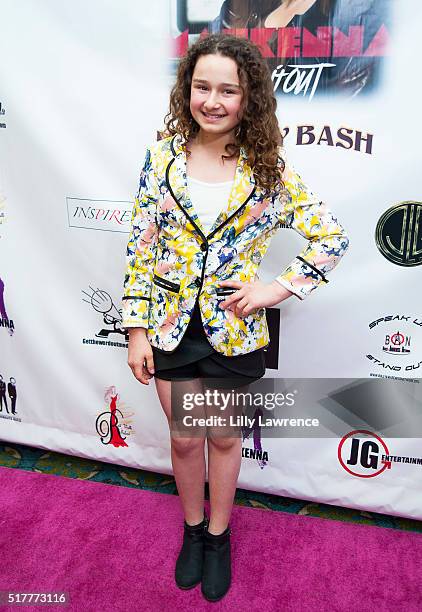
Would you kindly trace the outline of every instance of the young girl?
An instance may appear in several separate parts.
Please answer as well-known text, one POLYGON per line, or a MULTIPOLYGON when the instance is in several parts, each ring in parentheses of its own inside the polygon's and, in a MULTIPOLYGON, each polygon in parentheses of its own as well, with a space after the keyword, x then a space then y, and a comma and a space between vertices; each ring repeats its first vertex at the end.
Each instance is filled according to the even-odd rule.
MULTIPOLYGON (((214 602, 226 595, 231 583, 230 533, 229 521, 241 462, 241 437, 235 428, 222 435, 223 427, 196 430, 178 437, 173 429, 175 414, 181 415, 180 394, 171 392, 183 381, 183 392, 200 393, 206 388, 243 390, 265 374, 264 349, 270 341, 264 307, 274 306, 294 294, 302 300, 326 279, 326 275, 337 263, 349 244, 342 228, 326 206, 307 188, 298 174, 287 164, 275 112, 276 106, 269 70, 258 48, 250 41, 225 34, 213 34, 194 43, 180 63, 166 118, 167 136, 148 147, 132 218, 132 227, 129 239, 123 302, 123 325, 129 332, 128 362, 135 377, 145 385, 154 374, 156 389, 170 428, 172 465, 184 513, 183 543, 175 567, 176 585, 187 590, 200 582, 204 598, 214 602), (273 234, 281 227, 290 226, 309 240, 304 249, 274 281, 266 285, 257 278, 257 271, 273 234), (205 440, 207 438, 210 518, 204 512, 205 440)), ((196 413, 209 414, 209 410, 195 408, 196 413)))

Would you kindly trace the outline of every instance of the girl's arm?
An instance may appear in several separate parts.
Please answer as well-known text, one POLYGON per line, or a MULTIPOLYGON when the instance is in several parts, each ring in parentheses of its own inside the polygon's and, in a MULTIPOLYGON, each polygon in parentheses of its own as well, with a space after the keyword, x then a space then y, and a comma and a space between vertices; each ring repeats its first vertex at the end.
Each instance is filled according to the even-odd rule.
POLYGON ((124 294, 122 300, 122 327, 127 329, 135 327, 148 329, 148 314, 154 265, 156 254, 158 238, 157 205, 159 194, 158 182, 152 164, 150 148, 147 148, 144 164, 140 174, 139 187, 132 212, 131 229, 127 246, 126 261, 126 271, 124 281, 124 294))
MULTIPOLYGON (((265 284, 258 280, 251 283, 228 280, 219 282, 219 286, 230 286, 239 289, 220 304, 220 308, 231 308, 237 316, 246 316, 262 307, 271 307, 294 295, 302 300, 322 283, 328 283, 326 276, 337 264, 348 248, 349 240, 339 222, 328 208, 305 184, 300 176, 291 165, 286 162, 283 177, 285 188, 278 197, 280 223, 292 228, 309 241, 305 247, 279 276, 269 284, 265 284)), ((282 158, 285 159, 284 152, 281 148, 282 158)))
POLYGON ((308 240, 307 245, 275 280, 302 300, 321 284, 329 283, 326 276, 339 262, 349 246, 349 240, 342 226, 330 210, 307 186, 291 164, 287 163, 283 175, 284 184, 291 197, 282 192, 280 196, 280 221, 293 229, 308 240))

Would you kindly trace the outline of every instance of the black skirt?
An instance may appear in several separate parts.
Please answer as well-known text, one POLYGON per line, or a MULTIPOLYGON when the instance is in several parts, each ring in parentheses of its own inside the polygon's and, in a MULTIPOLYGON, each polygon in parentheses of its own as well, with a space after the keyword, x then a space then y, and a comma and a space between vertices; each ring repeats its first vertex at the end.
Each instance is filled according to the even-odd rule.
POLYGON ((241 375, 251 377, 262 377, 265 373, 265 357, 263 348, 254 351, 243 355, 229 357, 218 352, 212 347, 207 338, 203 326, 198 301, 196 301, 192 316, 184 335, 180 343, 174 352, 166 354, 158 350, 152 346, 155 370, 159 371, 182 366, 198 361, 206 357, 210 357, 214 361, 228 370, 241 375))

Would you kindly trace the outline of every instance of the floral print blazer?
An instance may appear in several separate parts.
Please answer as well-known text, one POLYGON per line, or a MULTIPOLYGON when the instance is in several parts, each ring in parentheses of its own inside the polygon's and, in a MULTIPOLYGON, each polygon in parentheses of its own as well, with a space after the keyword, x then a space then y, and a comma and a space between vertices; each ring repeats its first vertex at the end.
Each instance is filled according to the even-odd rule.
POLYGON ((187 187, 186 152, 180 136, 176 134, 158 141, 148 148, 140 176, 139 191, 133 207, 131 228, 127 249, 122 307, 124 328, 145 327, 150 345, 166 353, 172 353, 180 343, 189 323, 197 296, 206 338, 216 351, 227 356, 235 356, 248 353, 268 345, 269 335, 264 307, 242 319, 229 310, 220 308, 220 302, 237 289, 219 286, 219 282, 226 279, 250 282, 256 280, 258 268, 276 231, 282 227, 292 228, 308 240, 304 248, 275 279, 302 300, 320 285, 328 282, 326 276, 335 267, 350 243, 341 225, 326 205, 313 194, 286 159, 284 149, 280 148, 280 155, 286 164, 282 179, 286 187, 278 194, 265 198, 256 184, 243 147, 240 149, 233 186, 226 206, 219 213, 210 231, 206 235, 190 199, 187 187))

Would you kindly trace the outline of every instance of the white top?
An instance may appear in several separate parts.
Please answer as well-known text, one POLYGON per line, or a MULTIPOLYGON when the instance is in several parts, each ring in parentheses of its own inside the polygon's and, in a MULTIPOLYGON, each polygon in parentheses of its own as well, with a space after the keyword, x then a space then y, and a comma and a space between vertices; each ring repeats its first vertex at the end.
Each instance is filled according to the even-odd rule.
POLYGON ((211 183, 200 181, 191 177, 187 176, 187 181, 189 194, 193 207, 199 218, 207 234, 210 230, 214 222, 222 209, 226 208, 233 184, 233 180, 225 182, 211 183))

